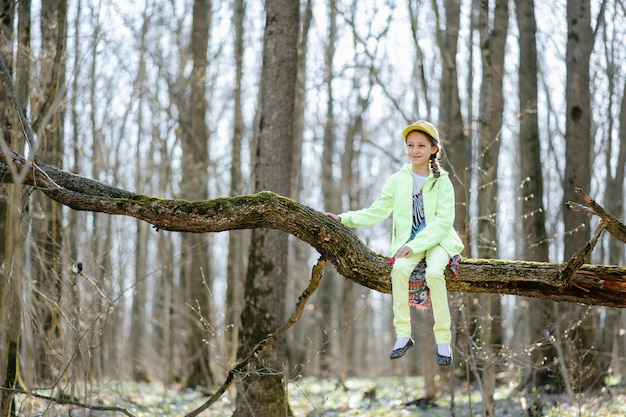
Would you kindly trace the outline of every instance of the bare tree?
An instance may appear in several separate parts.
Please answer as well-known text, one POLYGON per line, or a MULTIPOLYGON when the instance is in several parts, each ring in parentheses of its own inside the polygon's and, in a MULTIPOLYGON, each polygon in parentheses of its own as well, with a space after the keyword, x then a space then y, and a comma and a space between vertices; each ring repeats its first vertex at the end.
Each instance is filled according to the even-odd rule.
MULTIPOLYGON (((233 96, 233 127, 230 175, 230 195, 243 195, 245 185, 241 167, 242 160, 241 155, 245 129, 243 117, 242 100, 243 67, 244 49, 244 20, 246 9, 246 0, 233 0, 233 7, 235 78, 233 96)), ((229 243, 227 273, 226 314, 226 323, 225 333, 226 337, 225 350, 230 363, 236 359, 236 355, 239 326, 239 318, 241 314, 243 291, 244 272, 246 267, 245 252, 245 241, 249 234, 241 231, 234 231, 229 233, 229 243)))
MULTIPOLYGON (((478 256, 482 258, 498 257, 498 227, 497 223, 498 201, 498 170, 504 101, 502 88, 504 73, 505 48, 508 29, 508 0, 497 0, 492 11, 488 2, 481 2, 479 11, 480 43, 482 62, 482 80, 480 90, 480 110, 478 136, 479 146, 478 199, 478 256)), ((488 416, 494 415, 493 395, 495 391, 495 375, 496 371, 493 356, 496 351, 495 345, 502 345, 501 311, 500 298, 496 296, 481 296, 477 312, 478 332, 481 346, 483 387, 483 403, 488 416)))
MULTIPOLYGON (((624 81, 624 85, 622 99, 620 106, 619 121, 620 126, 619 133, 620 149, 619 154, 618 173, 615 179, 615 184, 622 184, 620 189, 624 189, 623 183, 624 179, 624 164, 626 157, 626 81, 624 81)), ((626 375, 626 338, 623 334, 617 341, 615 355, 618 358, 615 367, 622 376, 626 375)), ((620 321, 622 325, 626 322, 626 316, 622 310, 620 313, 620 321)), ((619 333, 618 331, 613 337, 618 337, 619 333)))
MULTIPOLYGON (((62 351, 65 342, 61 328, 61 322, 57 305, 61 302, 63 280, 61 257, 63 217, 61 207, 34 195, 30 204, 35 213, 32 219, 32 234, 34 239, 32 264, 34 281, 36 286, 34 312, 35 326, 44 337, 35 339, 36 365, 36 375, 44 381, 53 381, 57 376, 53 370, 59 367, 54 351, 62 351)), ((36 152, 45 162, 61 167, 63 166, 64 147, 64 108, 60 105, 65 81, 67 6, 67 0, 43 1, 40 19, 40 25, 42 36, 42 51, 40 59, 41 71, 40 84, 38 92, 42 104, 33 110, 34 124, 38 139, 36 152)))
MULTIPOLYGON (((589 189, 591 178, 592 139, 591 134, 591 100, 589 88, 590 75, 589 70, 593 41, 590 19, 590 2, 586 0, 568 0, 567 5, 568 36, 567 41, 567 69, 566 92, 567 107, 566 132, 565 176, 563 186, 564 195, 563 202, 573 200, 575 187, 589 189)), ((563 215, 566 234, 564 240, 564 258, 569 258, 590 236, 589 220, 580 213, 565 210, 563 215)))
MULTIPOLYGON (((579 187, 589 190, 591 182, 592 143, 591 126, 590 65, 590 58, 593 46, 593 33, 591 27, 590 0, 567 0, 567 41, 566 64, 567 68, 566 85, 565 175, 563 185, 563 202, 574 199, 574 188, 579 187)), ((593 316, 579 306, 558 305, 558 316, 563 314, 573 317, 580 317, 582 321, 567 341, 564 348, 566 361, 573 382, 579 387, 598 386, 601 382, 597 360, 597 353, 590 348, 595 344, 595 333, 593 316)), ((564 233, 564 258, 568 259, 575 254, 579 246, 590 239, 590 219, 570 210, 563 211, 564 233)), ((557 334, 555 338, 560 339, 564 335, 557 334)))
MULTIPOLYGON (((445 14, 445 30, 437 29, 437 41, 442 62, 441 71, 441 81, 439 103, 439 127, 444 147, 446 167, 451 171, 451 178, 454 182, 456 207, 455 208, 455 228, 465 236, 466 248, 466 253, 471 253, 471 243, 469 229, 468 193, 469 185, 469 169, 471 165, 471 147, 461 111, 461 103, 458 84, 459 74, 456 60, 458 50, 461 3, 456 0, 446 0, 444 4, 445 14)), ((438 23, 437 28, 442 26, 438 23)))
MULTIPOLYGON (((335 167, 334 161, 337 143, 333 81, 335 77, 333 64, 336 51, 337 33, 337 7, 334 0, 328 0, 328 36, 325 48, 325 66, 324 70, 327 99, 326 100, 326 118, 324 124, 322 143, 321 182, 324 207, 329 211, 335 213, 341 212, 341 197, 334 177, 335 167)), ((320 311, 323 317, 320 328, 324 346, 321 352, 321 376, 328 376, 336 366, 337 357, 333 335, 333 331, 337 328, 337 310, 335 306, 339 305, 338 294, 338 280, 335 272, 329 271, 326 279, 322 281, 318 292, 320 311)))
MULTIPOLYGON (((298 45, 298 55, 295 100, 294 142, 293 146, 294 172, 292 179, 292 193, 299 198, 303 198, 311 191, 304 184, 304 173, 309 169, 306 165, 305 158, 302 158, 302 147, 305 124, 307 66, 307 60, 309 45, 309 32, 312 20, 312 0, 307 0, 302 7, 301 28, 298 45)), ((286 341, 289 347, 288 352, 289 363, 299 367, 304 366, 310 356, 306 350, 313 344, 306 342, 318 339, 315 337, 317 329, 316 321, 311 322, 305 318, 295 326, 286 341)), ((311 247, 298 240, 290 239, 289 246, 288 275, 298 274, 303 270, 307 269, 311 255, 311 247)), ((288 282, 287 293, 287 298, 294 297, 303 290, 301 281, 288 282)), ((312 371, 315 367, 309 366, 312 371)))
MULTIPOLYGON (((459 32, 461 9, 461 2, 454 0, 447 0, 442 3, 445 11, 445 29, 439 29, 443 26, 438 10, 438 6, 434 7, 437 22, 435 30, 437 43, 441 60, 441 71, 439 97, 439 127, 443 145, 444 165, 446 169, 450 171, 450 177, 454 184, 455 200, 455 229, 459 231, 464 238, 465 248, 464 252, 468 255, 472 253, 471 235, 469 221, 469 185, 471 181, 471 160, 472 148, 469 136, 466 132, 466 124, 461 111, 461 102, 459 88, 459 71, 457 62, 459 42, 459 32)), ((428 362, 423 366, 422 372, 429 382, 426 391, 427 397, 435 397, 438 392, 436 380, 439 372, 435 364, 428 362)), ((435 356, 433 343, 429 343, 422 349, 433 349, 433 352, 425 352, 426 355, 435 356)), ((428 326, 432 327, 432 314, 428 314, 428 326)), ((460 322, 461 314, 457 314, 456 323, 460 322)), ((470 48, 470 61, 473 48, 470 48)), ((455 312, 460 313, 460 309, 455 312)))
MULTIPOLYGON (((545 211, 543 203, 543 172, 541 156, 541 140, 538 119, 538 111, 537 62, 535 5, 534 1, 515 0, 519 33, 519 58, 520 62, 518 80, 519 102, 519 130, 520 192, 519 199, 521 207, 523 244, 521 250, 521 259, 533 261, 548 261, 548 241, 545 223, 545 211)), ((553 304, 542 300, 529 299, 526 308, 520 303, 518 314, 525 328, 520 334, 528 335, 528 339, 519 342, 530 344, 544 339, 545 332, 553 318, 553 304)), ((551 378, 559 373, 549 365, 544 368, 535 368, 529 367, 524 370, 522 385, 528 384, 528 387, 543 386, 551 382, 551 378)), ((540 363, 553 350, 551 345, 540 344, 532 351, 533 363, 540 363)))
MULTIPOLYGON (((23 205, 23 187, 19 180, 13 185, 0 184, 0 326, 3 330, 0 337, 0 381, 4 387, 15 388, 17 384, 20 331, 22 316, 22 307, 20 301, 22 297, 22 281, 25 277, 23 273, 23 249, 20 216, 23 205)), ((20 120, 11 104, 15 98, 24 108, 28 98, 30 70, 29 60, 30 48, 30 1, 20 3, 18 11, 13 7, 11 0, 0 1, 0 43, 6 47, 0 48, 0 63, 2 67, 0 78, 0 143, 3 153, 8 145, 23 152, 25 140, 19 132, 20 120), (17 59, 15 67, 13 62, 15 38, 17 38, 17 59), (17 81, 17 87, 13 88, 8 77, 14 75, 17 81), (14 24, 17 16, 18 22, 17 37, 14 32, 14 24)), ((16 412, 13 393, 2 391, 0 395, 0 416, 15 416, 16 412)))
MULTIPOLYGON (((624 211, 624 203, 626 160, 626 85, 620 86, 620 73, 616 69, 624 58, 619 54, 623 30, 620 24, 607 24, 607 16, 612 16, 619 6, 615 3, 609 6, 605 0, 602 4, 595 30, 596 36, 601 37, 602 43, 598 42, 599 49, 603 50, 604 76, 599 79, 598 89, 606 92, 605 101, 597 105, 610 109, 620 107, 619 112, 609 111, 603 112, 606 118, 606 133, 599 140, 606 139, 605 154, 606 186, 605 199, 607 210, 622 218, 624 211), (622 98, 620 103, 619 97, 621 92, 622 98), (615 128, 619 124, 619 130, 615 128), (616 141, 618 145, 614 146, 616 141)), ((599 357, 599 361, 601 369, 610 369, 616 375, 624 376, 626 372, 623 359, 625 355, 620 354, 626 347, 625 338, 620 336, 620 330, 623 326, 625 316, 621 311, 614 309, 606 309, 606 320, 604 326, 605 331, 599 333, 599 352, 607 352, 599 357)), ((614 265, 624 264, 625 254, 623 245, 616 239, 611 236, 607 238, 607 253, 602 261, 614 265)))
MULTIPOLYGON (((259 138, 256 149, 255 172, 255 190, 270 190, 287 195, 292 193, 293 157, 293 136, 297 63, 297 51, 300 16, 299 2, 288 0, 270 0, 265 3, 266 18, 265 23, 261 91, 261 112, 259 138)), ((244 357, 258 341, 278 329, 284 319, 288 240, 286 235, 275 230, 255 229, 252 234, 245 288, 244 307, 241 317, 240 340, 238 357, 244 357)), ((243 376, 237 387, 237 406, 234 414, 238 416, 269 415, 282 415, 288 408, 283 383, 286 353, 284 343, 278 343, 269 350, 255 363, 256 371, 243 376)))
MULTIPOLYGON (((211 20, 211 0, 194 0, 190 47, 193 64, 189 82, 189 101, 181 96, 180 114, 182 133, 181 141, 183 152, 181 193, 187 198, 204 199, 208 198, 208 177, 209 155, 208 151, 209 131, 206 122, 206 113, 208 105, 206 98, 206 73, 208 65, 208 45, 211 20)), ((182 271, 185 306, 180 306, 182 311, 187 311, 187 328, 189 340, 187 344, 189 362, 186 383, 187 387, 206 386, 213 383, 213 376, 209 360, 208 347, 206 341, 213 330, 205 326, 211 322, 211 304, 209 298, 209 293, 212 286, 212 274, 209 258, 209 243, 205 235, 190 234, 183 236, 183 262, 182 271)))
MULTIPOLYGON (((149 228, 142 222, 136 222, 135 246, 137 253, 135 260, 134 288, 130 322, 131 322, 130 331, 131 369, 133 381, 148 381, 149 358, 147 356, 147 319, 146 308, 148 293, 148 288, 146 281, 148 270, 148 236, 149 228)), ((150 158, 145 158, 141 149, 144 144, 144 130, 145 116, 144 111, 148 88, 148 81, 146 71, 147 37, 151 21, 150 14, 145 10, 139 38, 139 59, 136 77, 134 82, 137 93, 137 122, 138 128, 137 133, 136 164, 138 168, 149 162, 150 158)), ((144 165, 143 169, 136 169, 135 188, 149 188, 145 182, 145 172, 150 172, 144 165)), ((146 3, 147 10, 150 3, 146 3)))

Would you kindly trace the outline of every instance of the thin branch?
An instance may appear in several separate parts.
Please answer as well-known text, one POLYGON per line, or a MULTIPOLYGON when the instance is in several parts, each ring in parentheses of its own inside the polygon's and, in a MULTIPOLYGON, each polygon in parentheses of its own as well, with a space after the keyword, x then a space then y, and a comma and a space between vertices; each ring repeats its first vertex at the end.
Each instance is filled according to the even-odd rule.
POLYGON ((313 268, 310 281, 308 286, 299 297, 295 310, 292 314, 287 322, 279 329, 275 333, 271 334, 256 345, 253 349, 243 360, 238 363, 229 371, 226 379, 219 389, 204 403, 199 407, 185 415, 185 417, 192 417, 197 416, 216 402, 226 391, 238 375, 241 375, 248 364, 282 337, 287 330, 300 319, 306 303, 318 287, 322 277, 322 272, 328 261, 320 259, 313 268))
POLYGON ((63 65, 66 58, 67 2, 59 2, 58 8, 55 12, 57 17, 55 23, 57 27, 56 40, 54 47, 55 55, 53 59, 50 77, 50 86, 47 92, 47 97, 32 125, 33 130, 39 132, 39 129, 47 123, 52 116, 54 106, 58 103, 61 98, 59 92, 61 90, 61 75, 63 71, 63 65))
POLYGON ((591 252, 596 245, 600 237, 602 232, 605 228, 605 222, 601 221, 597 228, 593 238, 588 242, 585 245, 581 250, 572 256, 561 273, 559 280, 559 285, 562 289, 571 284, 572 277, 580 268, 585 262, 591 252))
POLYGON ((0 171, 3 175, 2 182, 9 183, 22 183, 33 186, 43 191, 60 189, 59 185, 46 174, 38 165, 19 154, 6 147, 6 143, 3 139, 0 148, 0 164, 6 165, 6 167, 0 166, 0 171))
POLYGON ((106 411, 119 412, 130 417, 137 417, 124 407, 112 406, 99 406, 80 402, 59 397, 53 397, 19 389, 13 389, 2 387, 0 385, 0 390, 14 394, 20 394, 53 402, 60 405, 71 405, 86 409, 97 411, 106 411))
POLYGON ((26 118, 22 109, 18 101, 14 83, 11 77, 11 73, 6 66, 3 60, 0 57, 0 71, 4 74, 6 83, 8 86, 10 93, 11 100, 15 108, 19 118, 23 131, 25 138, 31 149, 33 149, 34 138, 34 134, 32 129, 26 118))
POLYGON ((626 243, 626 226, 589 196, 580 188, 576 186, 575 191, 582 196, 588 206, 589 207, 569 201, 567 203, 571 209, 585 212, 589 215, 595 215, 601 218, 606 224, 606 230, 614 237, 624 243, 626 243))

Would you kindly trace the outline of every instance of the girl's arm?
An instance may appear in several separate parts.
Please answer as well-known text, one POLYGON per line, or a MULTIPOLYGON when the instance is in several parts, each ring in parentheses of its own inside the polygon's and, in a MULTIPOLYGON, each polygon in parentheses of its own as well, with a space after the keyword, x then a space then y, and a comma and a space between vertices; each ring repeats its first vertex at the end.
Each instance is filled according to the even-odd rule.
POLYGON ((384 185, 380 196, 374 201, 370 207, 359 210, 346 212, 339 215, 341 223, 350 228, 364 227, 371 226, 379 223, 388 217, 392 212, 394 200, 394 190, 395 184, 394 177, 391 177, 384 185))

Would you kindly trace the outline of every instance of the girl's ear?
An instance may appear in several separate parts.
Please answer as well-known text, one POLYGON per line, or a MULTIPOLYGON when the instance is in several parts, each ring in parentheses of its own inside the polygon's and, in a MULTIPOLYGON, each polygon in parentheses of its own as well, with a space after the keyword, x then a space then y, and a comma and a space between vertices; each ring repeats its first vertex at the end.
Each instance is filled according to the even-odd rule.
POLYGON ((433 146, 433 148, 431 154, 431 155, 435 154, 439 151, 439 147, 437 146, 433 146))

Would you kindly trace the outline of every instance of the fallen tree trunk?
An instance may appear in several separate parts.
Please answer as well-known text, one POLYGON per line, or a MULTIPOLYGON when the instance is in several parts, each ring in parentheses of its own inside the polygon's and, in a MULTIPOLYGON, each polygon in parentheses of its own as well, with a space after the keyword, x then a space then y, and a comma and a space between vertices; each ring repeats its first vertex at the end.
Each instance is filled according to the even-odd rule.
MULTIPOLYGON (((280 230, 293 235, 312 246, 347 279, 374 290, 385 293, 391 293, 390 270, 386 257, 372 251, 350 230, 316 210, 271 192, 203 201, 178 200, 149 197, 106 185, 94 180, 69 173, 41 164, 36 165, 11 151, 0 152, 0 174, 5 182, 10 182, 17 178, 25 184, 37 187, 52 199, 73 209, 87 211, 130 216, 150 223, 158 230, 201 233, 241 229, 268 228, 280 230)), ((447 270, 447 286, 450 291, 463 292, 508 294, 594 305, 626 308, 626 268, 618 266, 582 265, 564 275, 567 264, 561 264, 481 259, 464 259, 457 278, 447 270)))
POLYGON ((493 293, 519 295, 556 301, 566 301, 591 305, 598 305, 622 308, 626 307, 626 268, 619 266, 597 265, 583 264, 572 276, 568 283, 562 286, 561 274, 567 264, 479 259, 467 259, 462 261, 461 268, 458 279, 448 270, 447 277, 447 287, 449 291, 493 293))

